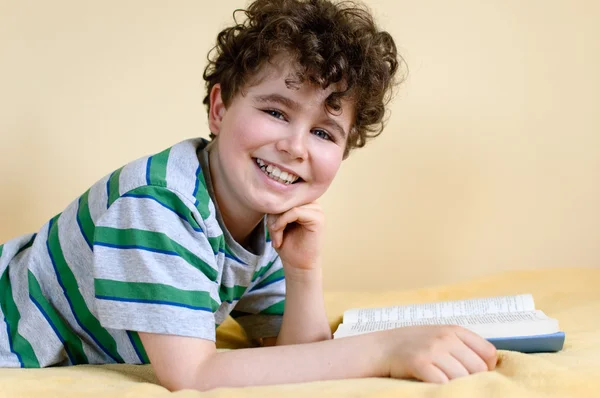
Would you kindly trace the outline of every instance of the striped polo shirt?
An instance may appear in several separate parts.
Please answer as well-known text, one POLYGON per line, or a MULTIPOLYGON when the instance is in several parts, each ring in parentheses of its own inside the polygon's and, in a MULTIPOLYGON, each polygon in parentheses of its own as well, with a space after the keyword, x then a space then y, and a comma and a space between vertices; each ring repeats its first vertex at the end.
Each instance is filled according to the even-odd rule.
POLYGON ((116 363, 149 363, 137 331, 195 337, 215 341, 215 328, 230 314, 238 321, 251 339, 278 335, 286 296, 282 264, 269 239, 264 218, 253 232, 249 250, 238 244, 227 231, 220 216, 211 181, 206 140, 200 138, 182 142, 157 154, 136 160, 106 176, 42 227, 38 233, 22 236, 0 245, 0 367, 43 367, 57 365, 116 363))

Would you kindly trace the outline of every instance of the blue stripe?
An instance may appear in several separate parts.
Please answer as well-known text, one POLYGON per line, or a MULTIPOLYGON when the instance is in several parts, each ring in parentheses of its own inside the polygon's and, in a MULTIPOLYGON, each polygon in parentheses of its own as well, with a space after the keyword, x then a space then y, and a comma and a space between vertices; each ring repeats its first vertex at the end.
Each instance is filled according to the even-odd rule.
POLYGON ((127 330, 126 333, 139 359, 141 364, 143 364, 145 363, 143 357, 143 356, 138 349, 131 335, 131 331, 127 330))
POLYGON ((199 165, 196 171, 196 178, 195 187, 193 192, 193 196, 196 198, 195 202, 195 206, 197 207, 199 203, 198 199, 196 197, 199 187, 199 175, 201 172, 201 165, 199 165))
POLYGON ((80 196, 78 203, 78 207, 76 210, 76 220, 80 231, 82 236, 84 237, 84 239, 88 245, 89 248, 93 251, 92 245, 91 243, 84 232, 82 225, 80 221, 79 213, 79 209, 81 205, 82 196, 81 198, 80 196))
POLYGON ((274 283, 278 282, 285 279, 285 277, 281 277, 279 278, 278 278, 268 282, 268 283, 261 285, 260 283, 250 290, 251 291, 259 290, 274 283))
POLYGON ((6 325, 7 333, 7 334, 9 346, 11 353, 15 354, 20 364, 20 368, 24 368, 24 364, 23 362, 20 354, 14 351, 11 336, 10 327, 8 323, 8 321, 5 316, 4 319, 6 325))
POLYGON ((110 206, 110 182, 111 178, 114 173, 115 172, 111 173, 108 179, 106 184, 107 200, 107 210, 110 206))
POLYGON ((101 246, 118 249, 137 249, 164 254, 176 256, 180 257, 179 253, 172 251, 163 250, 151 248, 146 247, 137 245, 117 245, 108 243, 100 242, 95 242, 95 246, 101 246))
POLYGON ((203 233, 204 232, 201 228, 197 228, 191 225, 185 216, 178 212, 174 209, 161 202, 153 196, 149 195, 135 194, 128 193, 121 196, 123 197, 127 197, 138 198, 149 199, 153 200, 165 208, 173 212, 174 213, 189 225, 194 231, 203 233))
POLYGON ((53 224, 53 220, 51 220, 49 224, 48 233, 48 237, 46 241, 47 250, 53 266, 57 279, 57 280, 63 291, 63 293, 68 303, 74 318, 79 326, 83 329, 96 344, 104 352, 112 359, 116 362, 120 362, 115 358, 111 354, 97 339, 80 321, 73 307, 71 300, 67 294, 66 289, 63 283, 56 265, 55 259, 52 255, 49 244, 50 234, 53 224))
POLYGON ((234 260, 239 263, 243 265, 248 265, 240 259, 224 251, 225 250, 220 248, 218 251, 219 252, 224 254, 226 258, 228 258, 234 260))
POLYGON ((194 310, 206 311, 212 313, 212 309, 204 307, 200 307, 192 306, 184 304, 160 300, 148 300, 127 298, 104 296, 95 295, 97 299, 105 300, 125 302, 130 302, 148 304, 158 304, 167 305, 186 308, 194 310))
POLYGON ((29 296, 31 300, 35 305, 44 317, 53 330, 65 349, 65 351, 67 354, 72 365, 76 365, 76 362, 67 348, 66 348, 64 339, 62 337, 59 332, 49 318, 46 313, 41 306, 34 298, 31 294, 29 296))
POLYGON ((146 171, 146 181, 147 185, 151 185, 150 177, 150 173, 152 157, 149 157, 147 162, 146 171))

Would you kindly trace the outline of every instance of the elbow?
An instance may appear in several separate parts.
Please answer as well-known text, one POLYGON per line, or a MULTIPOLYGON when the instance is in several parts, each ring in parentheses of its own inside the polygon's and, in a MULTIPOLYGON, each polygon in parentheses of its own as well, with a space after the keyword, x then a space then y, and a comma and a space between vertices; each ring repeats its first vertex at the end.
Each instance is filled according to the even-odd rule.
POLYGON ((203 392, 208 391, 217 387, 217 386, 210 384, 208 378, 199 377, 194 379, 186 377, 179 377, 161 378, 159 377, 158 379, 161 386, 165 388, 171 392, 175 392, 183 390, 194 390, 203 392))
POLYGON ((219 387, 218 382, 215 377, 212 376, 210 370, 213 367, 208 363, 204 363, 197 366, 193 366, 188 369, 183 370, 180 368, 173 372, 174 369, 170 369, 166 372, 157 372, 156 376, 161 386, 165 388, 171 392, 175 392, 183 390, 188 390, 207 391, 219 387))

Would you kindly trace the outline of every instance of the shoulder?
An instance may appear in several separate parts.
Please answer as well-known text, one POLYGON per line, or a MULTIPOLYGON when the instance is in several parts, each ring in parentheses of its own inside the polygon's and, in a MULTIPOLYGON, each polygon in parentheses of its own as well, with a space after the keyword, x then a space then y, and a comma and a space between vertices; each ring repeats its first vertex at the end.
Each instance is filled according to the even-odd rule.
MULTIPOLYGON (((198 159, 197 152, 202 150, 206 145, 207 141, 201 138, 197 138, 181 142, 160 152, 137 159, 116 170, 95 185, 90 192, 90 205, 98 209, 96 219, 107 217, 112 213, 120 213, 126 208, 133 212, 140 205, 146 206, 154 202, 156 209, 169 210, 179 214, 185 214, 187 220, 192 212, 199 223, 203 223, 209 203, 202 204, 198 199, 204 189, 202 168, 198 159), (138 203, 130 206, 115 206, 115 202, 121 203, 125 201, 138 203)), ((162 213, 152 211, 153 214, 162 213)))

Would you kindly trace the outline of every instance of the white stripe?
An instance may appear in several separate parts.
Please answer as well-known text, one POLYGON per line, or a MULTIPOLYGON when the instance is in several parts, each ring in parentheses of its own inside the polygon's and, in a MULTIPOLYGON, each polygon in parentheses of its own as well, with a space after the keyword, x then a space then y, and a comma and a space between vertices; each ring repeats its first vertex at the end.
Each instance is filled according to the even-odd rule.
POLYGON ((39 232, 39 244, 32 246, 36 251, 35 255, 32 254, 37 261, 31 261, 29 265, 30 270, 35 276, 40 283, 43 294, 60 314, 69 326, 82 340, 84 348, 90 362, 95 363, 103 361, 113 362, 109 359, 107 360, 106 354, 97 347, 98 352, 94 351, 88 351, 85 346, 89 345, 95 349, 97 346, 84 330, 77 323, 62 288, 59 283, 51 260, 47 250, 46 244, 48 233, 48 224, 39 232))
POLYGON ((126 363, 131 364, 142 364, 141 359, 138 355, 133 345, 130 340, 126 330, 121 330, 114 328, 108 328, 108 330, 115 339, 118 347, 118 351, 121 356, 126 363))
MULTIPOLYGON (((77 209, 75 205, 70 205, 62 214, 58 221, 59 233, 59 239, 64 257, 76 280, 80 292, 88 309, 93 315, 95 312, 95 294, 93 268, 94 257, 78 226, 76 217, 77 209)), ((117 341, 117 334, 111 330, 106 331, 117 341)), ((122 347, 119 343, 117 346, 118 353, 122 355, 120 350, 122 347)))
POLYGON ((145 198, 123 197, 111 206, 111 211, 106 214, 98 225, 121 229, 133 228, 148 231, 164 233, 170 238, 194 254, 215 269, 215 257, 210 244, 203 233, 194 231, 187 221, 183 221, 179 216, 154 200, 145 198))
POLYGON ((29 242, 33 234, 26 234, 10 240, 3 244, 2 256, 0 256, 0 276, 1 276, 19 249, 29 242))
POLYGON ((180 257, 137 249, 122 249, 100 246, 95 246, 94 272, 95 278, 126 282, 149 283, 157 283, 169 285, 178 289, 194 291, 208 291, 212 298, 219 302, 217 284, 211 281, 201 272, 180 257))
POLYGON ((107 175, 91 187, 88 196, 88 205, 92 221, 96 224, 99 219, 103 216, 107 209, 107 202, 108 198, 106 185, 110 175, 107 175))
POLYGON ((36 240, 36 245, 31 246, 30 250, 21 253, 14 257, 13 261, 10 267, 10 280, 12 291, 12 295, 20 316, 18 327, 18 332, 23 338, 29 342, 34 351, 40 365, 45 366, 62 363, 63 364, 68 363, 67 355, 60 340, 50 325, 29 297, 28 278, 28 269, 26 265, 34 252, 39 245, 36 240))
POLYGON ((217 237, 224 234, 216 217, 217 212, 213 200, 211 199, 208 204, 208 207, 210 215, 204 221, 207 226, 207 232, 206 232, 209 237, 217 237))
POLYGON ((200 140, 188 140, 175 145, 171 148, 166 169, 166 175, 167 187, 184 195, 188 198, 195 200, 193 197, 196 181, 196 173, 199 167, 199 163, 196 152, 197 146, 200 140))
MULTIPOLYGON (((253 313, 257 313, 285 299, 285 295, 275 290, 268 291, 268 292, 260 290, 258 291, 254 291, 244 295, 241 300, 238 301, 238 305, 234 309, 244 312, 253 313)), ((281 281, 273 284, 273 286, 279 285, 281 281)))
POLYGON ((168 305, 104 300, 97 300, 97 305, 102 325, 108 328, 124 329, 133 331, 194 337, 215 341, 215 321, 212 312, 168 305))
POLYGON ((92 253, 80 230, 76 220, 77 210, 77 206, 72 204, 64 211, 58 221, 59 235, 59 239, 64 256, 66 261, 74 275, 85 302, 88 308, 93 308, 93 294, 94 288, 93 284, 92 265, 93 258, 92 253))
POLYGON ((58 364, 62 365, 71 364, 61 341, 49 323, 32 301, 26 296, 18 305, 22 317, 19 323, 19 332, 31 345, 36 355, 41 367, 45 367, 58 364), (23 307, 28 308, 23 312, 23 307))
POLYGON ((226 257, 223 253, 220 253, 218 258, 219 264, 223 264, 221 268, 223 270, 223 274, 221 278, 221 284, 226 286, 233 287, 234 285, 249 286, 252 284, 252 276, 254 272, 253 268, 226 257))
POLYGON ((122 168, 119 180, 119 192, 120 196, 138 187, 146 185, 146 173, 148 157, 147 156, 136 160, 128 164, 122 168))
POLYGON ((10 346, 8 338, 6 321, 0 307, 0 367, 21 367, 19 362, 17 356, 10 351, 10 346))

